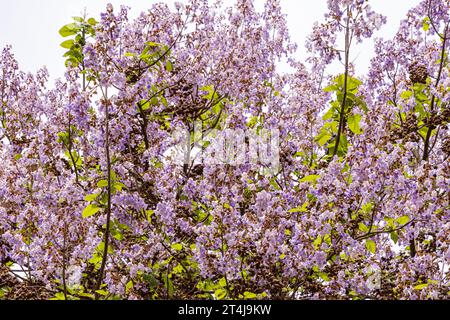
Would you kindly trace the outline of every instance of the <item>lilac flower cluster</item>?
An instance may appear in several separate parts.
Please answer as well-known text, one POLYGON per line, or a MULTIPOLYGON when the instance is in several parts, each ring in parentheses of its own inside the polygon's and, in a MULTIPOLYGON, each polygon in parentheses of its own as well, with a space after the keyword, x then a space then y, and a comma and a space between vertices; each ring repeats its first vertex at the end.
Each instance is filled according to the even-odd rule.
MULTIPOLYGON (((117 11, 109 4, 95 28, 95 36, 83 46, 83 64, 68 67, 65 77, 49 89, 45 68, 32 75, 21 72, 9 46, 2 50, 0 64, 0 266, 20 266, 23 271, 10 270, 31 286, 43 287, 54 299, 117 298, 142 299, 190 298, 273 299, 389 299, 448 298, 450 290, 450 212, 449 61, 450 25, 448 0, 426 0, 408 12, 393 40, 375 40, 375 53, 369 73, 355 86, 341 88, 323 74, 325 67, 341 54, 340 47, 350 48, 351 41, 367 38, 385 22, 385 17, 373 12, 365 0, 329 0, 325 23, 315 25, 307 44, 312 68, 295 60, 295 53, 278 0, 267 0, 262 13, 256 10, 252 0, 239 0, 232 8, 207 1, 193 0, 173 6, 158 3, 131 21, 124 6, 117 11), (280 130, 280 171, 270 173, 260 164, 221 165, 196 162, 193 154, 186 154, 187 164, 170 155, 172 134, 180 127, 192 134, 194 122, 200 121, 206 129, 241 128, 280 130), (342 126, 342 152, 330 156, 328 152, 337 121, 330 114, 342 95, 346 90, 348 116, 342 126), (278 60, 287 57, 295 71, 286 75, 277 70, 278 60), (346 44, 337 43, 341 31, 347 34, 346 44)), ((5 298, 13 288, 0 288, 5 298)), ((355 76, 348 68, 346 79, 355 76)))

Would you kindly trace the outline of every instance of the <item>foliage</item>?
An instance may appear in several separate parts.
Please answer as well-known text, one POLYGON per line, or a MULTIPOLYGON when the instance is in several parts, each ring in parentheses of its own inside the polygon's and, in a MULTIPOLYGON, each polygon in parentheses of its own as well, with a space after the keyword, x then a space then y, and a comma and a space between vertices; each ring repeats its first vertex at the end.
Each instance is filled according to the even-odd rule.
POLYGON ((229 9, 194 0, 174 8, 158 3, 131 21, 125 6, 116 11, 109 4, 98 21, 80 16, 60 29, 67 66, 65 78, 50 86, 45 68, 32 75, 21 72, 9 46, 2 50, 0 65, 0 163, 0 270, 13 270, 13 265, 23 268, 20 284, 0 272, 0 298, 13 298, 13 286, 40 288, 40 298, 65 299, 368 299, 449 298, 450 229, 449 112, 450 83, 448 53, 450 36, 448 0, 426 0, 410 10, 393 40, 375 40, 375 53, 368 75, 356 78, 347 55, 342 74, 328 78, 325 67, 350 50, 352 42, 367 38, 386 21, 361 0, 329 0, 325 23, 315 25, 307 44, 310 55, 306 64, 296 61, 279 1, 268 0, 262 12, 256 11, 251 0, 240 0, 229 9), (196 162, 193 149, 198 138, 193 125, 200 121, 203 133, 228 129, 279 129, 280 167, 273 173, 259 164, 223 165, 196 162), (189 133, 183 161, 169 152, 175 143, 172 139, 178 127, 189 133), (277 61, 287 57, 294 72, 280 73, 277 61), (343 51, 338 42, 342 33, 346 37, 343 51))

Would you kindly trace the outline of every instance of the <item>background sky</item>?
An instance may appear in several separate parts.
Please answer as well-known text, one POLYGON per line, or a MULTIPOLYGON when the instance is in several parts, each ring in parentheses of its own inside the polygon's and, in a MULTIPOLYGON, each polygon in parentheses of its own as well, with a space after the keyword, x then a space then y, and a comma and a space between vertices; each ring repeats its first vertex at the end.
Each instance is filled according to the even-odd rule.
MULTIPOLYGON (((58 45, 63 41, 58 32, 61 26, 70 22, 72 16, 80 16, 85 8, 88 15, 97 18, 100 12, 104 11, 107 3, 112 3, 116 9, 122 4, 131 7, 129 18, 133 18, 150 7, 152 3, 159 2, 174 3, 175 0, 19 0, 0 0, 0 49, 7 45, 11 45, 22 70, 33 72, 45 65, 49 71, 51 80, 64 76, 64 59, 62 55, 65 50, 58 45)), ((314 22, 322 19, 326 9, 327 0, 281 0, 283 10, 287 15, 288 25, 292 39, 298 44, 297 56, 302 60, 307 56, 304 47, 305 40, 310 32, 314 22)), ((421 0, 368 0, 375 11, 387 16, 387 24, 373 35, 376 37, 390 38, 396 33, 400 21, 409 9, 419 3, 421 0)), ((362 44, 353 50, 357 74, 362 74, 368 69, 373 50, 372 40, 367 40, 362 44)), ((331 68, 330 72, 341 72, 342 66, 338 63, 331 68)), ((265 0, 256 0, 256 4, 263 4, 265 0)), ((225 0, 226 4, 233 1, 225 0)))

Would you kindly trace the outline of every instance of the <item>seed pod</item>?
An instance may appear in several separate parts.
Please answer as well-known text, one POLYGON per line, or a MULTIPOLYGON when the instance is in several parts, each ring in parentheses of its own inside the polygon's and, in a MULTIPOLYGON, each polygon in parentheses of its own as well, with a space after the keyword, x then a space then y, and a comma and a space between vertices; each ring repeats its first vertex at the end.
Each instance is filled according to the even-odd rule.
POLYGON ((445 154, 450 155, 450 137, 447 137, 442 143, 442 150, 445 154))
POLYGON ((422 64, 418 62, 413 62, 409 67, 408 72, 409 70, 409 76, 412 83, 419 83, 426 84, 426 81, 428 77, 428 71, 426 67, 422 64))

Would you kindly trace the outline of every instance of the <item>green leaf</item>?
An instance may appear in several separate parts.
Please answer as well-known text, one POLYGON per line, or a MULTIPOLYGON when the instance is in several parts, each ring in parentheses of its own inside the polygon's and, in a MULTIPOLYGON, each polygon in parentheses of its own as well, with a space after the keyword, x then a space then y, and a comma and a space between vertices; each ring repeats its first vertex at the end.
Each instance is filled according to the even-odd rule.
POLYGON ((322 146, 328 142, 332 137, 326 130, 322 129, 320 134, 315 138, 315 141, 318 142, 319 145, 322 146))
POLYGON ((313 242, 314 248, 317 250, 320 246, 322 243, 322 237, 319 235, 313 242))
POLYGON ((407 100, 405 99, 409 99, 412 95, 413 94, 412 91, 407 90, 407 91, 402 92, 401 94, 401 98, 407 100))
POLYGON ((152 222, 152 218, 151 218, 154 212, 154 210, 146 210, 145 212, 146 214, 147 220, 150 224, 152 222))
POLYGON ((79 27, 75 24, 73 23, 71 23, 64 26, 59 30, 59 34, 63 37, 67 37, 73 35, 74 35, 79 31, 79 27))
POLYGON ((293 208, 288 211, 289 213, 306 212, 307 212, 307 208, 309 204, 309 202, 306 202, 300 207, 293 208))
POLYGON ((201 97, 208 100, 213 100, 218 98, 219 97, 217 92, 215 92, 214 86, 210 85, 208 85, 200 88, 201 91, 204 91, 208 93, 204 95, 201 97))
POLYGON ((345 80, 345 76, 344 74, 340 74, 340 75, 336 77, 335 76, 334 83, 338 85, 338 90, 339 90, 343 89, 345 80))
POLYGON ((97 184, 98 187, 100 188, 107 187, 108 185, 108 181, 106 180, 100 180, 97 184))
POLYGON ((150 58, 150 57, 155 54, 146 54, 151 50, 149 49, 155 48, 160 46, 160 44, 153 42, 147 42, 145 47, 143 51, 142 52, 139 57, 144 60, 150 58))
POLYGON ((146 43, 149 48, 159 47, 160 45, 159 43, 153 42, 148 42, 146 43))
POLYGON ((361 210, 365 213, 369 213, 373 210, 374 206, 373 202, 368 202, 362 205, 361 210))
POLYGON ((101 256, 97 255, 95 255, 87 261, 90 263, 96 265, 100 263, 102 259, 101 256))
POLYGON ((342 134, 341 137, 341 139, 339 143, 338 150, 338 155, 345 154, 347 152, 348 148, 348 140, 346 135, 342 134))
POLYGON ((220 300, 224 299, 227 295, 227 293, 226 289, 222 288, 218 288, 220 289, 215 290, 214 294, 217 299, 220 300))
POLYGON ((172 270, 172 273, 175 274, 179 274, 183 273, 184 269, 182 265, 181 264, 177 264, 172 270))
POLYGON ((369 229, 366 225, 361 222, 357 225, 359 226, 359 230, 360 230, 367 233, 369 230, 369 229))
POLYGON ((76 59, 72 57, 70 58, 65 61, 65 65, 66 67, 69 66, 69 62, 72 66, 77 66, 79 63, 80 62, 76 59))
POLYGON ((143 276, 143 280, 147 282, 147 283, 150 288, 154 288, 154 287, 158 286, 159 283, 157 279, 151 274, 144 274, 143 276))
POLYGON ((107 296, 108 294, 108 292, 102 289, 98 290, 95 291, 95 292, 103 296, 107 296))
POLYGON ((355 77, 349 76, 348 77, 348 85, 351 86, 358 86, 362 84, 362 81, 355 77))
POLYGON ((122 191, 122 190, 125 186, 126 185, 121 182, 116 182, 114 185, 114 189, 118 191, 122 191))
POLYGON ((396 219, 397 223, 401 225, 403 225, 409 222, 410 219, 409 218, 407 215, 403 215, 405 216, 402 216, 396 219))
POLYGON ((183 247, 182 244, 178 243, 175 243, 171 245, 171 248, 177 251, 181 251, 183 247))
POLYGON ((330 280, 327 273, 323 272, 319 272, 318 274, 320 278, 327 282, 330 281, 330 280))
POLYGON ((322 119, 324 120, 328 120, 331 119, 334 115, 335 111, 334 107, 332 107, 323 115, 322 119))
POLYGON ((316 182, 319 177, 320 179, 320 175, 318 175, 312 174, 314 175, 310 175, 306 176, 299 180, 299 182, 316 182))
POLYGON ((171 279, 167 277, 163 277, 164 281, 164 284, 166 289, 169 296, 170 297, 172 297, 174 292, 174 288, 173 283, 171 279))
POLYGON ((376 244, 373 240, 369 240, 370 239, 366 240, 366 241, 365 245, 368 251, 374 254, 376 251, 376 244))
POLYGON ((356 134, 360 134, 362 133, 362 129, 361 129, 359 124, 361 119, 361 115, 357 114, 353 114, 348 116, 348 124, 349 128, 352 132, 356 134))
POLYGON ((93 18, 89 18, 87 22, 92 26, 94 26, 99 23, 93 18))
POLYGON ((167 99, 163 96, 160 97, 161 101, 166 108, 168 105, 167 99))
POLYGON ((97 213, 100 209, 101 208, 94 204, 90 204, 84 209, 82 213, 82 217, 85 218, 89 217, 97 213))
POLYGON ((133 287, 133 281, 131 280, 129 281, 128 281, 125 288, 126 292, 126 293, 130 293, 129 292, 133 287))
MULTIPOLYGON (((275 190, 279 190, 281 189, 280 187, 274 178, 270 179, 270 184, 275 190)), ((205 147, 207 147, 206 145, 205 147)))
POLYGON ((415 291, 416 290, 420 290, 424 289, 428 287, 428 283, 424 283, 422 284, 421 284, 414 286, 415 291))
POLYGON ((258 296, 256 294, 248 291, 245 291, 244 294, 244 298, 247 299, 254 299, 258 296))
POLYGON ((151 97, 150 104, 153 105, 158 105, 159 101, 157 97, 153 97, 152 99, 151 97))
POLYGON ((92 294, 83 292, 78 292, 77 295, 81 297, 84 297, 88 298, 93 299, 96 297, 92 294))
POLYGON ((423 24, 422 27, 424 31, 428 31, 430 26, 429 22, 429 18, 427 17, 423 20, 423 24))
POLYGON ((148 101, 143 101, 145 100, 141 101, 141 103, 140 108, 144 111, 150 108, 150 102, 148 101))
POLYGON ((78 22, 82 22, 85 20, 83 18, 78 16, 71 17, 74 18, 72 19, 78 22))
POLYGON ((91 202, 96 200, 99 195, 100 194, 88 194, 90 195, 86 195, 84 199, 86 201, 91 202))
POLYGON ((173 68, 172 64, 170 60, 167 60, 166 65, 166 69, 168 72, 172 72, 173 68))
POLYGON ((392 227, 393 229, 394 225, 394 219, 389 217, 384 217, 384 220, 387 222, 388 226, 392 227))
POLYGON ((71 49, 74 44, 74 40, 72 39, 68 40, 67 40, 61 43, 60 46, 67 49, 71 49))
POLYGON ((323 91, 326 92, 333 92, 339 90, 339 89, 335 84, 331 84, 333 85, 330 85, 324 88, 323 91))
POLYGON ((325 234, 323 238, 323 240, 326 244, 331 245, 331 238, 329 234, 325 234))
MULTIPOLYGON (((426 126, 422 126, 418 131, 418 132, 425 140, 428 133, 429 128, 426 126)), ((420 126, 424 123, 422 122, 420 122, 419 125, 420 126)), ((431 136, 433 136, 434 131, 433 129, 431 136)))
POLYGON ((398 243, 398 233, 394 231, 395 232, 392 232, 390 233, 390 237, 396 245, 397 241, 398 243))
POLYGON ((50 298, 50 300, 65 300, 65 298, 64 293, 60 292, 57 292, 53 298, 50 298))

